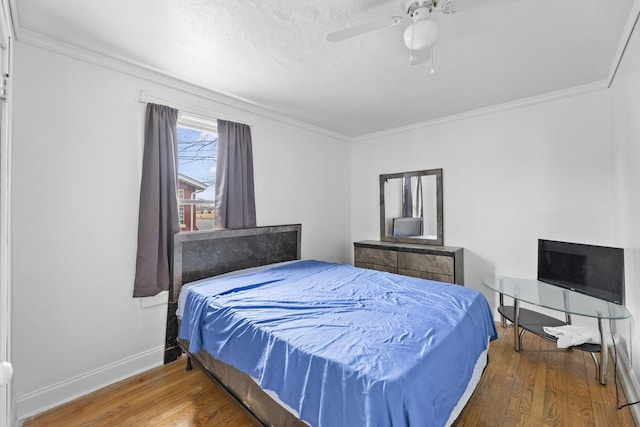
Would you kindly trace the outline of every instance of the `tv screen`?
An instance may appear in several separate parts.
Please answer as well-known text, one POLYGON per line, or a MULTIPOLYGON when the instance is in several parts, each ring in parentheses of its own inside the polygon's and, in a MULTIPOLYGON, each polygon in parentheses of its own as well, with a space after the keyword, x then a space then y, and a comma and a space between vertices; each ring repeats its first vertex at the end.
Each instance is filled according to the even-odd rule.
POLYGON ((393 218, 393 236, 399 237, 420 236, 422 235, 423 218, 419 217, 403 217, 399 218, 393 218))
POLYGON ((538 239, 538 280, 556 285, 608 301, 620 304, 624 304, 624 252, 622 248, 617 248, 582 244, 538 239))

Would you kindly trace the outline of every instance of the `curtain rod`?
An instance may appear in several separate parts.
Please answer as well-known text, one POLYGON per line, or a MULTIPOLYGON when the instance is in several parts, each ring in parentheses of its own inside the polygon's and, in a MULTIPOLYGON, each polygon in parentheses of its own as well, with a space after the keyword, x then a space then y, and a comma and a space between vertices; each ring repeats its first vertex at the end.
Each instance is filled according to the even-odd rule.
POLYGON ((185 104, 153 95, 140 90, 139 95, 139 103, 143 104, 152 103, 157 103, 178 109, 181 114, 208 119, 219 119, 244 124, 252 127, 251 123, 250 123, 245 120, 241 120, 213 111, 207 110, 206 108, 185 104))

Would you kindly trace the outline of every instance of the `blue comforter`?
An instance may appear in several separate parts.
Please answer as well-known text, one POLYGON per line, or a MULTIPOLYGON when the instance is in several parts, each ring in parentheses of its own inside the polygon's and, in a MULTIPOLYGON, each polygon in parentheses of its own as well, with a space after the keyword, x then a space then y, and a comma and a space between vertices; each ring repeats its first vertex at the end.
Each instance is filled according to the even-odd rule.
POLYGON ((459 286, 318 261, 301 261, 256 273, 208 281, 189 288, 179 338, 190 340, 190 352, 205 351, 255 378, 262 388, 275 391, 281 400, 298 412, 300 418, 314 426, 443 426, 466 388, 478 357, 497 336, 490 308, 484 296, 477 291, 459 286))

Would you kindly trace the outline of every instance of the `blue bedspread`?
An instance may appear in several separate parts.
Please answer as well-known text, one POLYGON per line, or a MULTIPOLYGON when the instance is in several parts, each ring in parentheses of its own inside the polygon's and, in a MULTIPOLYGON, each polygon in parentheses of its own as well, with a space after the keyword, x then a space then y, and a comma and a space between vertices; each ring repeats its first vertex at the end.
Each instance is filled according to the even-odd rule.
POLYGON ((256 378, 262 388, 275 391, 281 400, 297 411, 301 419, 315 426, 443 426, 467 386, 477 359, 497 334, 489 305, 483 295, 469 288, 318 261, 301 261, 257 273, 209 281, 189 288, 179 338, 190 340, 190 352, 197 352, 203 348, 213 356, 256 378))

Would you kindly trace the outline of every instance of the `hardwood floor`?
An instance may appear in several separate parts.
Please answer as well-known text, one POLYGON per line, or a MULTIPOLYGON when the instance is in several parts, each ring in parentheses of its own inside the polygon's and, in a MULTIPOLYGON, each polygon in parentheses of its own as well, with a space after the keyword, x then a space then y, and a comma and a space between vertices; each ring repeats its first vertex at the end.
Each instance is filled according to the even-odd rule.
MULTIPOLYGON (((608 385, 603 386, 595 379, 596 369, 590 354, 582 351, 557 349, 556 344, 528 333, 523 337, 523 349, 520 353, 513 350, 513 327, 504 329, 498 325, 499 339, 491 343, 489 354, 490 360, 478 387, 457 421, 456 427, 471 426, 586 426, 628 427, 635 425, 629 408, 616 410, 613 363, 609 363, 608 385)), ((624 393, 620 387, 620 402, 626 403, 624 393)))
POLYGON ((260 425, 219 386, 201 370, 195 366, 192 371, 185 371, 186 358, 182 358, 177 361, 160 367, 112 385, 71 402, 26 420, 22 426, 62 426, 66 427, 87 426, 177 426, 255 427, 260 425))
MULTIPOLYGON (((513 329, 498 327, 499 339, 491 343, 489 354, 490 360, 478 387, 455 424, 456 427, 471 426, 495 427, 500 426, 635 426, 629 408, 617 410, 615 406, 615 394, 612 363, 610 363, 609 384, 603 387, 595 379, 595 368, 590 354, 579 351, 558 350, 553 343, 526 333, 523 342, 523 352, 513 352, 513 329)), ((225 427, 258 426, 256 422, 207 376, 196 367, 190 372, 184 372, 185 361, 181 360, 105 388, 25 421, 24 426, 194 426, 205 425, 225 427)), ((621 400, 625 397, 620 390, 621 400)))

